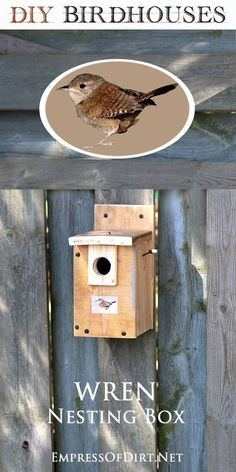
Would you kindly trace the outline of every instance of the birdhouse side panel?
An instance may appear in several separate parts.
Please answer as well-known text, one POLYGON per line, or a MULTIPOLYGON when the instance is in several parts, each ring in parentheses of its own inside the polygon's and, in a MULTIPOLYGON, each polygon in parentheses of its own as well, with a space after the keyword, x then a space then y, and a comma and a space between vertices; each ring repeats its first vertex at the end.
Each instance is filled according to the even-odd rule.
POLYGON ((137 284, 136 296, 137 300, 136 319, 136 335, 138 336, 143 333, 150 329, 153 329, 154 321, 154 258, 152 254, 148 254, 144 256, 152 247, 152 241, 145 241, 136 245, 136 260, 137 268, 136 272, 137 278, 136 286, 137 284))
POLYGON ((136 306, 136 297, 135 284, 136 276, 135 272, 134 251, 134 247, 117 247, 117 286, 105 285, 90 285, 88 282, 88 246, 75 246, 74 251, 74 336, 93 337, 136 338, 135 310, 136 306))

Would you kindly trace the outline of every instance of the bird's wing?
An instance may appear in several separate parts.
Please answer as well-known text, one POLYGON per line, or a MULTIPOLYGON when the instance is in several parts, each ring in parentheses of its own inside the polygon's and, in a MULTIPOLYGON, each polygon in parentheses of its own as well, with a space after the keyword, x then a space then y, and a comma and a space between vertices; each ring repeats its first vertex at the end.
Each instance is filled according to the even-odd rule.
POLYGON ((125 93, 132 97, 141 104, 141 102, 144 102, 146 106, 147 105, 156 105, 156 104, 151 98, 147 97, 146 99, 145 94, 144 92, 143 92, 131 89, 122 89, 126 92, 125 93), (139 101, 140 99, 140 103, 139 101))
POLYGON ((144 108, 144 103, 138 103, 137 99, 133 95, 129 94, 123 89, 116 86, 112 84, 105 83, 100 86, 96 91, 96 96, 91 96, 91 101, 93 101, 93 115, 102 118, 115 118, 134 113, 139 112, 144 108))
POLYGON ((131 96, 137 97, 141 97, 143 94, 144 93, 136 90, 130 89, 122 89, 124 92, 131 96))

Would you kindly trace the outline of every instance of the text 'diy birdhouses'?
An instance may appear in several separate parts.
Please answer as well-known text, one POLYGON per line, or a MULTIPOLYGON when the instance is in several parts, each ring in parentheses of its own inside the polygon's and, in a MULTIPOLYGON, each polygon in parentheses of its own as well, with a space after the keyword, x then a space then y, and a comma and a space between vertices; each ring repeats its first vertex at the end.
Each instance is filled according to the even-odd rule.
POLYGON ((95 230, 69 238, 69 243, 74 246, 74 332, 76 336, 92 337, 135 338, 153 327, 153 257, 149 252, 153 247, 153 231, 140 229, 129 230, 115 229, 110 228, 106 230, 95 230))

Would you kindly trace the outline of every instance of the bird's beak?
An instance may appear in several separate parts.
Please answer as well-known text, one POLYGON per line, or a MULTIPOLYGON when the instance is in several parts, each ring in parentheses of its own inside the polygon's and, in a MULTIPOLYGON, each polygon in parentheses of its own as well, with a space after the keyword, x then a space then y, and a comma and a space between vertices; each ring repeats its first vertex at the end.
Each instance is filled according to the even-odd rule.
POLYGON ((69 90, 69 86, 68 85, 64 85, 64 86, 58 88, 58 90, 69 90))

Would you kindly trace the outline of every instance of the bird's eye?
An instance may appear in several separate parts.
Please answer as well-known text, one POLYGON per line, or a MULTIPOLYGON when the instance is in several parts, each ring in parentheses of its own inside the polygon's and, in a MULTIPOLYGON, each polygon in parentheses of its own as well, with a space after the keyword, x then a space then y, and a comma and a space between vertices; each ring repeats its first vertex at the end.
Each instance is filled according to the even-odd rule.
POLYGON ((80 89, 83 89, 87 86, 85 84, 80 84, 80 89))

